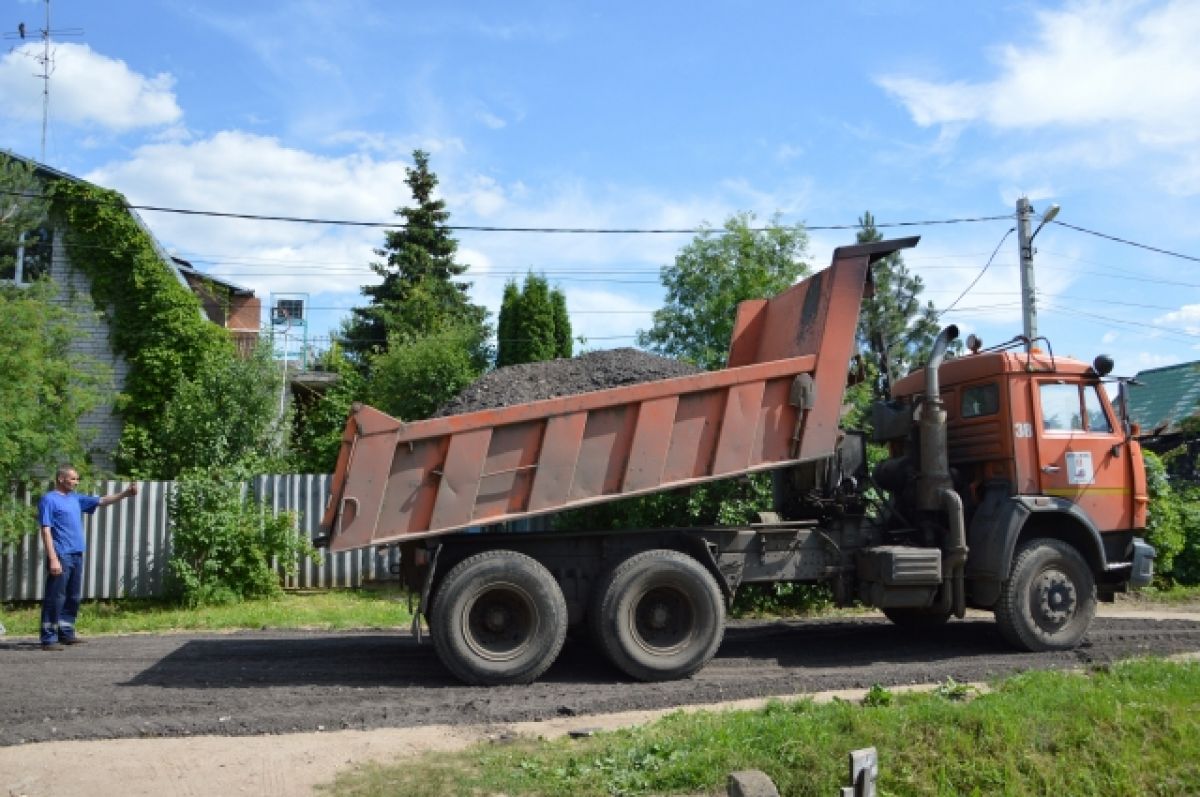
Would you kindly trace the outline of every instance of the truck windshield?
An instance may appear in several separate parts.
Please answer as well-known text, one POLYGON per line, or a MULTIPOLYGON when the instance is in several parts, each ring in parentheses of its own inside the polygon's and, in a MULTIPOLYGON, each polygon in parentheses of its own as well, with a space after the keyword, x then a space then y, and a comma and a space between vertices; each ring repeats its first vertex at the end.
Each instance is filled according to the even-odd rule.
POLYGON ((1111 433, 1112 427, 1095 387, 1066 384, 1043 384, 1039 387, 1043 427, 1047 431, 1087 431, 1103 433, 1111 433))

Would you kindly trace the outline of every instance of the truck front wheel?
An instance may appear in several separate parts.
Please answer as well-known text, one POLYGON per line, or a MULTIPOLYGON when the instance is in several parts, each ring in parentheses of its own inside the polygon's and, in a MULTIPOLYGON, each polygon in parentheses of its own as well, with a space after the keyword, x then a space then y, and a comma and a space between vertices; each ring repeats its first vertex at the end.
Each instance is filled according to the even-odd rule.
POLYGON ((656 681, 685 678, 700 670, 714 655, 723 637, 725 608, 721 591, 710 572, 693 558, 675 550, 655 549, 634 555, 617 566, 599 587, 591 611, 595 637, 611 662, 626 674, 643 681, 656 681))
POLYGON ((554 662, 563 645, 567 627, 567 609, 562 590, 548 570, 532 558, 512 551, 496 550, 474 555, 457 564, 444 578, 435 595, 430 616, 430 627, 436 652, 447 669, 464 682, 477 685, 527 684, 535 680, 554 662))
POLYGON ((1003 584, 995 615, 1001 635, 1015 647, 1030 651, 1068 650, 1077 646, 1085 634, 1096 611, 1096 593, 1094 577, 1088 564, 1074 547, 1062 541, 1050 539, 1035 539, 1022 546, 1015 555, 1009 579, 1003 584))

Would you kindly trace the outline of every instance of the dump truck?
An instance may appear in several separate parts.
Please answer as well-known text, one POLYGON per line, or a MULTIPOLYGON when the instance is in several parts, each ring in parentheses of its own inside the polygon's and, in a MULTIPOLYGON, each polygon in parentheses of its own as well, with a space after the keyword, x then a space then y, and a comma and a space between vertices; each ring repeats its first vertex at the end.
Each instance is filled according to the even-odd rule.
POLYGON ((872 434, 888 455, 869 472, 866 434, 841 428, 862 299, 872 288, 872 263, 919 241, 914 237, 838 248, 830 266, 773 297, 739 304, 725 369, 405 423, 369 406, 355 405, 345 428, 319 542, 333 550, 399 545, 399 578, 419 598, 413 630, 424 617, 438 658, 461 681, 482 685, 531 683, 554 662, 570 629, 580 629, 619 670, 636 680, 655 681, 688 677, 706 665, 721 644, 727 610, 741 585, 787 582, 827 584, 838 604, 877 607, 897 625, 936 626, 973 608, 993 611, 1002 637, 1024 651, 1070 649, 1083 639, 1099 602, 1151 581, 1155 551, 1143 541, 1148 499, 1139 443, 1107 394, 1112 361, 1100 356, 1093 365, 1054 355, 1047 342, 1019 338, 988 350, 972 339, 966 353, 952 357, 957 328, 941 330, 925 367, 896 381, 891 399, 872 408, 872 434), (514 533, 514 521, 760 472, 770 473, 773 501, 752 525, 605 530, 561 528, 514 533))

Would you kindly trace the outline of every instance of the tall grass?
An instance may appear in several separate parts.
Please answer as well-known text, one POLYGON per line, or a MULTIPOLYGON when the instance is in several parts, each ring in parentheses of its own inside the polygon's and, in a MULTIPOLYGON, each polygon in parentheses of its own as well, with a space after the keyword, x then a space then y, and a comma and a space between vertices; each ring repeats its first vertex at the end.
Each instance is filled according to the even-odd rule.
POLYGON ((994 691, 965 701, 958 687, 880 699, 879 689, 868 703, 773 702, 765 710, 671 715, 649 726, 583 739, 489 745, 390 766, 370 765, 340 777, 324 791, 338 797, 404 794, 411 797, 455 795, 571 795, 575 797, 623 795, 722 793, 729 772, 752 768, 768 772, 784 795, 830 795, 846 784, 847 753, 856 748, 876 746, 881 764, 879 792, 892 795, 1108 795, 1179 795, 1200 793, 1200 665, 1146 660, 1127 663, 1085 675, 1047 672, 1024 674, 999 683, 994 691))

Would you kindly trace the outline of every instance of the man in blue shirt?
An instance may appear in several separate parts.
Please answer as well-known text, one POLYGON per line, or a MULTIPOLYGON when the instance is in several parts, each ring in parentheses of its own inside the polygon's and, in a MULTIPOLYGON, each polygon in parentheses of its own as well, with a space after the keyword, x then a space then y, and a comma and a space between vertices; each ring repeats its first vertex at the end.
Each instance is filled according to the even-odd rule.
POLYGON ((41 498, 38 509, 42 540, 47 554, 48 574, 43 601, 40 638, 43 650, 62 650, 64 645, 74 645, 85 641, 76 635, 75 624, 82 594, 83 558, 85 543, 82 515, 137 494, 136 483, 120 492, 101 497, 75 493, 80 477, 71 465, 60 465, 56 473, 55 488, 41 498))

